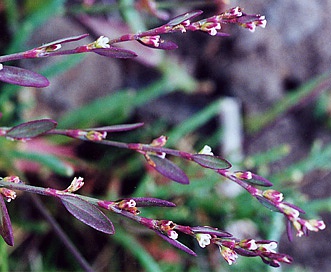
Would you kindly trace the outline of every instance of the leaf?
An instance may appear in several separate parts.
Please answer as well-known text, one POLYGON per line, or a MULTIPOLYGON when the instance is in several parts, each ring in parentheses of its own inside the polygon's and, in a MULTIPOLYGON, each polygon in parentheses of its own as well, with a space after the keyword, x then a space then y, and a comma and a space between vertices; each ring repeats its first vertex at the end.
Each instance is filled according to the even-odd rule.
POLYGON ((192 160, 202 166, 206 168, 214 169, 216 170, 223 169, 227 169, 231 167, 231 165, 229 162, 222 158, 221 157, 203 154, 195 154, 192 156, 192 160))
POLYGON ((267 179, 255 174, 252 174, 252 178, 250 179, 240 179, 243 181, 250 184, 262 186, 266 187, 270 187, 274 185, 268 180, 267 179))
POLYGON ((113 58, 132 58, 137 56, 137 54, 132 51, 120 48, 115 47, 112 47, 108 48, 102 48, 92 49, 91 51, 100 55, 113 58))
POLYGON ((109 234, 114 234, 115 231, 112 223, 107 216, 92 204, 76 196, 61 195, 63 196, 59 196, 63 204, 70 213, 79 220, 89 226, 99 231, 109 234))
POLYGON ((143 123, 135 123, 133 124, 124 124, 108 126, 93 128, 84 129, 84 130, 89 131, 104 131, 112 133, 113 132, 121 132, 126 131, 133 130, 137 128, 141 127, 145 124, 143 123))
POLYGON ((90 35, 88 34, 83 34, 81 35, 68 37, 60 39, 44 44, 37 48, 43 48, 50 47, 54 45, 62 44, 80 40, 85 38, 86 37, 90 35))
POLYGON ((0 70, 0 81, 21 86, 32 87, 40 88, 49 86, 49 82, 47 78, 35 72, 27 70, 22 68, 11 66, 7 66, 3 65, 3 69, 0 70))
POLYGON ((57 122, 53 120, 49 119, 42 119, 40 120, 36 120, 20 124, 20 125, 15 126, 9 130, 7 131, 6 136, 15 139, 24 139, 36 137, 45 133, 53 129, 57 126, 57 122))
POLYGON ((139 207, 147 207, 151 206, 153 207, 157 206, 162 207, 174 207, 177 205, 172 202, 156 198, 144 197, 137 197, 135 198, 131 198, 136 202, 136 206, 139 207))
POLYGON ((167 25, 171 26, 175 26, 187 20, 193 19, 193 18, 198 16, 204 12, 200 10, 196 10, 194 11, 188 12, 184 14, 178 16, 174 18, 167 23, 167 25))
POLYGON ((5 202, 2 196, 0 194, 0 234, 3 238, 6 243, 11 246, 14 246, 14 240, 12 227, 9 215, 6 207, 5 202))
POLYGON ((206 226, 200 226, 198 227, 191 227, 191 230, 195 233, 203 233, 213 235, 215 235, 219 237, 231 237, 232 235, 230 233, 210 227, 206 226))
POLYGON ((264 206, 270 210, 274 212, 280 212, 280 211, 276 206, 275 208, 275 204, 263 197, 259 196, 255 196, 258 201, 264 206))
POLYGON ((154 230, 156 233, 158 235, 166 241, 172 245, 185 252, 191 255, 196 256, 197 256, 196 253, 185 245, 180 242, 176 240, 172 239, 156 230, 154 230))
POLYGON ((151 159, 150 165, 157 171, 164 176, 176 182, 183 184, 189 184, 189 180, 185 173, 179 167, 169 160, 165 158, 161 158, 157 156, 151 155, 149 155, 150 159, 151 159), (152 165, 151 163, 153 163, 156 165, 152 165))

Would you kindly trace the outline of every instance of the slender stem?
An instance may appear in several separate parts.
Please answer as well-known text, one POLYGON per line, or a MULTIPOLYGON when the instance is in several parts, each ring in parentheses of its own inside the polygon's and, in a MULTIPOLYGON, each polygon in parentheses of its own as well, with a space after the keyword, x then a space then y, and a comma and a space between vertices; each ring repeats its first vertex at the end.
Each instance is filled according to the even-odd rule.
POLYGON ((94 270, 80 253, 79 251, 71 241, 64 231, 62 229, 41 202, 39 197, 35 195, 30 195, 31 198, 33 202, 48 222, 52 227, 54 231, 63 243, 65 246, 71 253, 77 261, 82 268, 87 272, 93 272, 94 270))

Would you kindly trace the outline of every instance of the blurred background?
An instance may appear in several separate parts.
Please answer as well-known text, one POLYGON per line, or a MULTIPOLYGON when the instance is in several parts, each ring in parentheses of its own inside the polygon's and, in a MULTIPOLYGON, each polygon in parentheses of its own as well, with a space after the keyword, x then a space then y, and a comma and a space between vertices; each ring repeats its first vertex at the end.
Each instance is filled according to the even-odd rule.
MULTIPOLYGON (((83 128, 125 123, 144 122, 144 127, 134 131, 108 135, 109 139, 122 141, 147 143, 161 135, 169 136, 167 146, 189 152, 197 152, 206 144, 212 147, 213 152, 229 160, 236 169, 252 171, 271 180, 275 189, 283 192, 287 201, 299 206, 307 212, 307 218, 321 218, 330 226, 331 193, 331 26, 330 22, 331 1, 327 0, 176 1, 92 0, 1 0, 0 5, 0 55, 23 51, 60 38, 87 33, 91 34, 85 43, 91 42, 101 35, 112 38, 156 27, 173 17, 190 10, 201 9, 204 13, 201 18, 211 16, 238 5, 247 13, 265 15, 268 22, 265 29, 259 28, 253 33, 234 25, 224 25, 223 30, 230 37, 212 37, 204 33, 178 33, 162 37, 178 44, 179 48, 173 51, 155 50, 134 42, 119 45, 138 53, 138 57, 132 60, 112 59, 92 54, 22 61, 12 64, 39 72, 49 78, 51 85, 45 89, 25 88, 0 83, 0 127, 10 127, 25 121, 43 118, 52 118, 58 122, 60 128, 83 128)), ((143 208, 142 216, 160 219, 168 219, 183 225, 208 225, 228 231, 240 238, 273 239, 279 241, 279 251, 295 257, 293 265, 284 265, 277 271, 330 271, 331 238, 329 229, 287 242, 283 217, 264 208, 246 192, 216 174, 184 161, 173 159, 189 176, 191 184, 187 186, 174 183, 148 168, 141 157, 129 151, 56 137, 46 137, 23 143, 0 138, 0 176, 17 175, 31 185, 64 189, 69 185, 73 175, 85 177, 85 185, 78 193, 112 200, 133 196, 156 197, 176 202, 177 208, 143 208)), ((47 209, 95 271, 274 271, 259 259, 239 257, 237 265, 229 266, 223 259, 215 245, 202 250, 192 238, 180 237, 181 241, 197 252, 198 257, 193 258, 171 246, 149 231, 133 223, 110 214, 117 234, 110 236, 100 233, 77 221, 54 199, 40 198, 41 207, 27 194, 18 194, 17 200, 7 205, 14 225, 15 247, 9 248, 1 239, 0 243, 2 271, 82 271, 81 267, 56 235, 41 210, 47 209)))

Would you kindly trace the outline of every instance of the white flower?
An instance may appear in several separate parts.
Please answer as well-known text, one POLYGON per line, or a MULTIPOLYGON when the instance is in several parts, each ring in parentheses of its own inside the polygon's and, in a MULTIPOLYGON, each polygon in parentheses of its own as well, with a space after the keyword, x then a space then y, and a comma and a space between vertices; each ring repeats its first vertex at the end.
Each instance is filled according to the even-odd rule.
POLYGON ((0 64, 0 70, 4 69, 3 68, 3 64, 1 62, 0 64))
POLYGON ((200 247, 204 248, 208 245, 210 244, 211 235, 207 234, 200 233, 196 234, 196 238, 199 243, 200 247))
POLYGON ((210 146, 206 145, 205 145, 202 150, 201 150, 197 153, 201 154, 214 156, 212 155, 214 155, 210 146))
POLYGON ((178 233, 176 231, 172 230, 171 230, 167 232, 168 237, 174 240, 176 240, 178 237, 178 233))
POLYGON ((229 248, 220 246, 219 247, 221 254, 226 261, 227 261, 229 265, 231 265, 236 262, 236 260, 238 257, 237 253, 233 250, 229 248))
POLYGON ((109 39, 109 38, 104 36, 100 36, 95 42, 95 44, 94 42, 96 48, 110 48, 110 45, 108 44, 110 40, 109 39))
POLYGON ((265 244, 260 244, 260 247, 264 248, 267 252, 275 253, 277 251, 273 250, 277 248, 277 243, 273 241, 272 242, 265 244))
POLYGON ((75 177, 68 188, 63 191, 71 193, 74 192, 78 190, 84 185, 83 178, 81 177, 75 177))
POLYGON ((127 202, 128 207, 131 208, 136 207, 136 203, 135 200, 131 199, 127 202))

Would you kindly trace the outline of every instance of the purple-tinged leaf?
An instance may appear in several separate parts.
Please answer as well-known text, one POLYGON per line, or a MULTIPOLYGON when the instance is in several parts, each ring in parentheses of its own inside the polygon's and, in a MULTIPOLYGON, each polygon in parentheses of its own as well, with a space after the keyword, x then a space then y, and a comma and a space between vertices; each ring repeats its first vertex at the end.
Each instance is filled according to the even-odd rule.
POLYGON ((298 211, 303 214, 307 214, 306 213, 304 210, 297 206, 291 203, 290 203, 283 201, 282 203, 298 211))
POLYGON ((187 20, 190 20, 202 14, 204 12, 200 10, 196 10, 194 11, 188 12, 184 14, 182 14, 176 17, 169 21, 166 25, 173 26, 175 26, 182 23, 183 22, 187 20))
POLYGON ((289 220, 287 220, 286 225, 286 230, 288 239, 291 243, 293 240, 292 225, 291 221, 289 220))
POLYGON ((109 234, 114 234, 115 231, 112 223, 107 216, 96 207, 88 202, 76 196, 61 195, 59 197, 66 208, 73 216, 87 225, 99 231, 109 234))
POLYGON ((255 196, 258 201, 264 206, 270 210, 274 212, 280 212, 280 210, 276 207, 274 203, 263 197, 259 196, 255 196))
POLYGON ((92 49, 91 51, 97 54, 108 57, 115 58, 132 58, 137 56, 137 54, 132 51, 116 47, 111 46, 110 48, 102 48, 92 49))
POLYGON ((140 40, 137 40, 139 43, 147 47, 155 49, 166 50, 174 50, 178 48, 178 45, 172 41, 160 40, 160 42, 155 45, 152 43, 145 43, 140 40))
POLYGON ((154 47, 157 49, 168 50, 174 50, 178 48, 178 45, 175 43, 171 41, 167 41, 163 40, 162 43, 161 41, 158 47, 154 47))
POLYGON ((192 156, 192 160, 202 166, 206 168, 214 169, 216 170, 223 169, 227 169, 231 167, 231 165, 229 162, 222 158, 221 157, 203 154, 195 154, 192 156))
POLYGON ((166 177, 176 182, 183 184, 189 184, 189 180, 187 176, 183 170, 182 170, 175 164, 169 160, 165 158, 161 158, 157 156, 151 155, 149 155, 149 156, 151 160, 154 165, 153 165, 149 162, 152 167, 161 174, 166 177))
POLYGON ((185 252, 193 256, 197 256, 197 254, 192 250, 180 242, 176 240, 172 239, 156 230, 154 230, 156 233, 158 235, 163 239, 172 245, 185 252))
POLYGON ((174 207, 177 205, 172 202, 171 202, 164 200, 155 198, 143 197, 139 197, 137 198, 130 198, 132 199, 136 202, 136 206, 139 207, 160 206, 158 207, 174 207))
POLYGON ((3 69, 0 70, 0 81, 21 86, 30 87, 34 87, 39 88, 46 87, 50 84, 47 78, 35 72, 27 70, 22 68, 11 66, 7 66, 3 65, 3 69))
POLYGON ((143 126, 145 124, 143 123, 137 123, 133 124, 126 124, 116 125, 101 127, 84 129, 82 130, 89 131, 95 131, 108 132, 112 133, 113 132, 120 132, 133 130, 143 126))
POLYGON ((39 136, 53 129, 57 126, 57 124, 54 120, 48 119, 42 119, 40 120, 36 120, 28 122, 15 126, 9 130, 7 131, 6 136, 15 139, 27 139, 39 136))
POLYGON ((242 256, 249 257, 254 257, 259 256, 260 252, 256 251, 249 250, 242 248, 237 247, 236 249, 235 247, 235 252, 242 256))
POLYGON ((252 173, 248 171, 249 172, 241 172, 239 171, 234 173, 238 179, 239 178, 242 182, 243 181, 249 184, 261 186, 266 187, 270 187, 274 185, 270 182, 270 181, 265 178, 258 175, 252 173), (245 175, 246 173, 250 173, 246 175, 245 175), (237 174, 238 173, 240 174, 237 174), (243 177, 240 177, 241 176, 243 177))
POLYGON ((73 36, 56 40, 46 44, 44 44, 37 48, 45 48, 60 44, 69 43, 75 41, 77 41, 83 39, 88 36, 90 35, 88 34, 81 34, 83 35, 73 36))
POLYGON ((203 233, 213 235, 215 235, 219 237, 232 237, 232 235, 230 233, 210 227, 206 226, 199 226, 197 227, 191 227, 191 230, 196 233, 203 233))
POLYGON ((14 244, 14 240, 12 227, 10 218, 6 207, 5 202, 2 196, 0 194, 0 234, 8 245, 13 246, 14 244))

